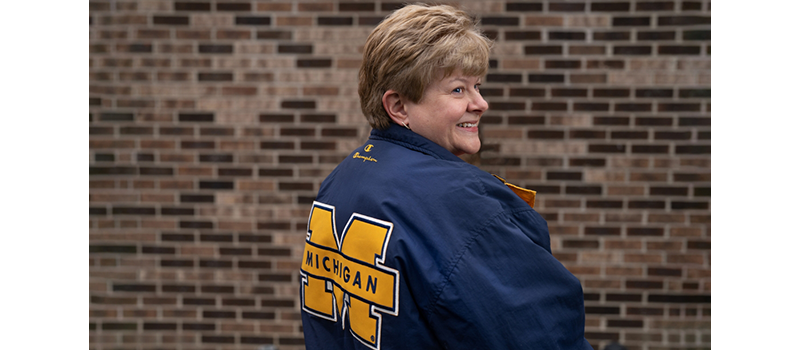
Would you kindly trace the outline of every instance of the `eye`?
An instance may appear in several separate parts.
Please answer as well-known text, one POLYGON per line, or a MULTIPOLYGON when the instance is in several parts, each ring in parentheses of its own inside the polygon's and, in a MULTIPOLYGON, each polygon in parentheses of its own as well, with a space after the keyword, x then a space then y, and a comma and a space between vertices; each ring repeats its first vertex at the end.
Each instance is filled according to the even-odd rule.
POLYGON ((474 88, 476 91, 480 91, 480 84, 476 84, 475 86, 474 84, 474 88))
POLYGON ((452 90, 454 91, 452 92, 461 93, 463 92, 463 88, 459 87, 452 90))

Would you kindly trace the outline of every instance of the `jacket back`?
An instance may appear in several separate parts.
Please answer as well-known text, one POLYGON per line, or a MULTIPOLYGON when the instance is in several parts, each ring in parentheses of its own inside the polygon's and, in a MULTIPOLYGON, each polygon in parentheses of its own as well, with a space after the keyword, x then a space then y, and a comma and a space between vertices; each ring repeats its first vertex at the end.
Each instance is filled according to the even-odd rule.
POLYGON ((301 296, 306 347, 310 349, 458 349, 466 347, 492 349, 590 349, 584 338, 583 294, 578 280, 552 256, 546 222, 500 180, 460 159, 434 143, 404 128, 393 126, 385 131, 373 130, 369 140, 345 159, 323 182, 309 217, 309 230, 303 258, 301 296))

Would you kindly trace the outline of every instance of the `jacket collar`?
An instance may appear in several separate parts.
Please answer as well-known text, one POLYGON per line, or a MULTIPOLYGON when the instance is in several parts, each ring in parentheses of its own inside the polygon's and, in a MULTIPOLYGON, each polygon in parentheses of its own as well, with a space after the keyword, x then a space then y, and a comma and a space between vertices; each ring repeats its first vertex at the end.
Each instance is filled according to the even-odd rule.
POLYGON ((441 146, 414 132, 396 124, 392 123, 387 130, 372 129, 369 139, 376 140, 382 140, 398 144, 407 148, 415 150, 439 159, 462 162, 464 161, 441 146))

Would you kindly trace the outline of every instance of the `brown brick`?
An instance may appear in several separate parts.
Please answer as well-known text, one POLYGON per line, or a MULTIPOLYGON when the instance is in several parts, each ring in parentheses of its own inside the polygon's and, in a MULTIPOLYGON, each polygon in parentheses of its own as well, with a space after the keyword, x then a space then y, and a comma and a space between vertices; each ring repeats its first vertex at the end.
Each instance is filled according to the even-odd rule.
POLYGON ((568 51, 570 56, 571 55, 577 56, 582 55, 606 55, 606 47, 597 45, 570 45, 568 51))
POLYGON ((599 222, 600 218, 599 214, 594 214, 588 213, 590 214, 568 213, 563 214, 564 221, 570 222, 574 221, 575 222, 599 222))
POLYGON ((702 254, 667 254, 667 262, 672 264, 697 265, 701 265, 705 264, 705 260, 702 254))
POLYGON ((554 26, 558 27, 563 26, 564 21, 563 17, 557 16, 543 16, 536 15, 532 16, 525 16, 524 21, 525 26, 533 27, 542 26, 554 26))
POLYGON ((304 16, 276 16, 276 25, 279 26, 295 27, 310 26, 313 24, 313 18, 304 16))
POLYGON ((606 74, 571 74, 570 77, 570 82, 577 84, 601 84, 606 83, 608 79, 606 74))

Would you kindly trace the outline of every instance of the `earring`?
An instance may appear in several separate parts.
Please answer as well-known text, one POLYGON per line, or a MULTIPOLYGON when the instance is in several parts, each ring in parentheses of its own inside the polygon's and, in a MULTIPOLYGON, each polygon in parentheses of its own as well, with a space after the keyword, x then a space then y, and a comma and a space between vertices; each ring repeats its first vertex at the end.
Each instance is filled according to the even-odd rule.
POLYGON ((411 130, 409 126, 404 122, 402 123, 403 125, 406 129, 411 130))

